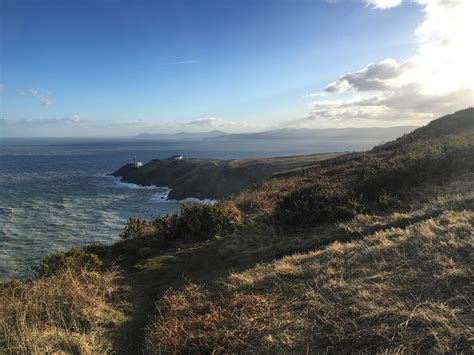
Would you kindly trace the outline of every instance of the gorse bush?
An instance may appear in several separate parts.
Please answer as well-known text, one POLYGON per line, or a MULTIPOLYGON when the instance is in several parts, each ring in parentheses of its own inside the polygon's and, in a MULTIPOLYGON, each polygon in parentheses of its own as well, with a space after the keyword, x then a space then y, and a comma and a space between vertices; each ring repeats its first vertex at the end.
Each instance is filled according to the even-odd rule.
POLYGON ((83 270, 90 271, 94 271, 102 266, 102 262, 99 257, 95 254, 83 249, 74 247, 67 251, 51 254, 45 257, 38 266, 33 269, 37 277, 49 276, 67 270, 75 272, 79 272, 83 270))
POLYGON ((161 216, 152 221, 137 219, 129 219, 121 236, 125 241, 138 243, 142 246, 151 247, 167 241, 175 241, 190 242, 207 240, 212 238, 217 235, 225 235, 234 231, 238 225, 242 223, 242 219, 239 210, 230 204, 219 204, 213 205, 199 204, 182 205, 180 212, 169 215, 161 216))
POLYGON ((474 136, 471 132, 432 141, 411 144, 405 148, 380 156, 375 155, 365 161, 362 166, 356 167, 348 165, 346 169, 353 169, 353 179, 343 181, 344 185, 326 184, 311 185, 296 189, 280 199, 275 208, 273 215, 274 224, 284 229, 288 229, 312 227, 324 223, 329 223, 351 218, 360 208, 366 211, 375 209, 398 208, 402 206, 403 197, 408 190, 427 183, 444 182, 457 176, 474 171, 474 136))
POLYGON ((156 230, 156 234, 161 237, 171 240, 176 240, 188 242, 206 240, 212 238, 217 235, 224 235, 233 232, 241 222, 241 217, 239 211, 234 207, 229 204, 218 204, 214 205, 198 204, 192 205, 183 205, 179 214, 168 215, 160 217, 152 222, 156 230))
POLYGON ((411 147, 411 150, 402 150, 392 157, 375 162, 359 170, 359 181, 354 189, 370 201, 378 200, 381 193, 397 193, 404 189, 418 186, 427 182, 442 181, 461 174, 474 171, 474 138, 472 134, 468 134, 436 143, 427 143, 411 147))
POLYGON ((138 237, 151 236, 155 234, 155 229, 152 223, 147 220, 136 218, 129 218, 124 229, 122 233, 122 239, 127 240, 134 239, 138 237))
POLYGON ((357 202, 352 193, 341 186, 327 183, 314 186, 303 187, 292 192, 282 199, 278 204, 274 213, 274 220, 277 225, 284 229, 289 229, 311 227, 321 224, 334 222, 348 219, 354 216, 358 206, 357 202))

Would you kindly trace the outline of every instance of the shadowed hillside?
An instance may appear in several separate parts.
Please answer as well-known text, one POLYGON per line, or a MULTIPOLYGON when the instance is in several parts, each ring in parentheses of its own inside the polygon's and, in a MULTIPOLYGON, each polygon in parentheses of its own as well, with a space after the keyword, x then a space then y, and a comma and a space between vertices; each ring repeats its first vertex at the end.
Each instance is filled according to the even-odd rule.
POLYGON ((385 144, 375 148, 375 150, 388 150, 405 147, 411 143, 414 143, 422 141, 433 140, 438 138, 445 139, 450 136, 468 134, 474 132, 474 108, 471 107, 466 109, 458 111, 453 114, 447 115, 432 121, 429 124, 399 138, 394 141, 385 144))

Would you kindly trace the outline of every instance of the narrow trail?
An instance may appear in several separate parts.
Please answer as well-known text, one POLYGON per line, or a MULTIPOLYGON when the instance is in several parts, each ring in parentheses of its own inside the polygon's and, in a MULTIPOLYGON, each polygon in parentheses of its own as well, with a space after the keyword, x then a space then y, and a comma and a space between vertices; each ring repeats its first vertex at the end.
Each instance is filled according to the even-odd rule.
POLYGON ((399 215, 395 220, 387 219, 384 224, 366 225, 357 232, 348 234, 338 227, 315 229, 300 232, 300 238, 288 239, 281 235, 268 236, 271 232, 265 229, 261 230, 247 230, 236 235, 194 244, 181 249, 177 247, 156 251, 156 254, 146 258, 134 257, 127 258, 121 266, 122 274, 121 284, 129 289, 130 294, 128 298, 131 304, 130 318, 122 327, 115 345, 115 354, 142 354, 146 332, 146 328, 151 322, 155 312, 155 304, 168 289, 180 289, 188 283, 210 283, 231 273, 244 270, 262 262, 269 262, 291 254, 311 251, 325 246, 335 241, 344 242, 349 242, 379 231, 395 227, 404 227, 439 215, 443 211, 435 209, 408 216, 399 215), (234 250, 228 247, 234 242, 234 250))
POLYGON ((130 298, 132 305, 131 317, 123 326, 120 332, 120 336, 116 344, 116 354, 142 354, 146 327, 150 322, 154 314, 155 303, 168 289, 178 289, 191 282, 200 283, 209 283, 232 272, 244 270, 258 263, 272 260, 275 255, 267 255, 263 257, 254 254, 221 257, 218 252, 225 240, 214 240, 181 250, 171 250, 162 252, 145 260, 123 266, 123 277, 120 283, 130 288, 130 298))

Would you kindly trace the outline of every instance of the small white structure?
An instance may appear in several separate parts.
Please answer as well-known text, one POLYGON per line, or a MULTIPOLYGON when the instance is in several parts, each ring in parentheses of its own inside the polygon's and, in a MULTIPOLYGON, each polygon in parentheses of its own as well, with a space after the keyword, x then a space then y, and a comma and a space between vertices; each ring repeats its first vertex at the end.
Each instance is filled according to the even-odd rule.
POLYGON ((173 155, 171 156, 167 159, 174 160, 183 160, 183 156, 181 155, 173 155))
POLYGON ((143 166, 141 165, 143 165, 141 161, 137 161, 136 156, 134 156, 133 159, 132 163, 131 161, 131 166, 135 168, 139 168, 143 166))

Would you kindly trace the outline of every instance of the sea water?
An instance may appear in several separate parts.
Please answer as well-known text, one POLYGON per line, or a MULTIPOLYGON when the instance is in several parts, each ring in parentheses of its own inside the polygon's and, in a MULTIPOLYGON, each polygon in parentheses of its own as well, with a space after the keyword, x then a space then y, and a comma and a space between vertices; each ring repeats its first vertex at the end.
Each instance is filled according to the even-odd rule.
MULTIPOLYGON (((177 211, 181 203, 177 201, 168 201, 166 198, 169 191, 166 187, 143 187, 122 182, 117 178, 107 175, 128 162, 135 156, 145 162, 154 158, 162 158, 174 154, 183 154, 174 144, 147 142, 98 140, 28 139, 0 139, 0 280, 25 276, 27 269, 49 253, 67 249, 73 246, 82 246, 92 243, 110 243, 118 240, 128 217, 151 218, 177 211)), ((198 157, 210 157, 212 152, 185 152, 198 157)), ((186 144, 181 144, 182 148, 186 148, 186 144)), ((223 153, 223 157, 232 157, 223 153)))
POLYGON ((134 139, 111 140, 101 139, 0 139, 0 280, 25 276, 27 269, 49 253, 68 249, 73 246, 82 246, 92 243, 110 243, 118 240, 128 217, 151 218, 179 210, 181 202, 167 200, 168 188, 151 186, 145 187, 124 183, 119 179, 107 175, 132 160, 134 156, 144 163, 155 158, 163 158, 176 154, 188 157, 230 159, 261 156, 272 156, 361 149, 369 148, 375 142, 365 142, 361 144, 331 145, 314 142, 298 142, 292 145, 272 144, 263 145, 256 142, 253 146, 246 142, 218 143, 206 141, 182 142, 168 142, 138 141, 134 139))

